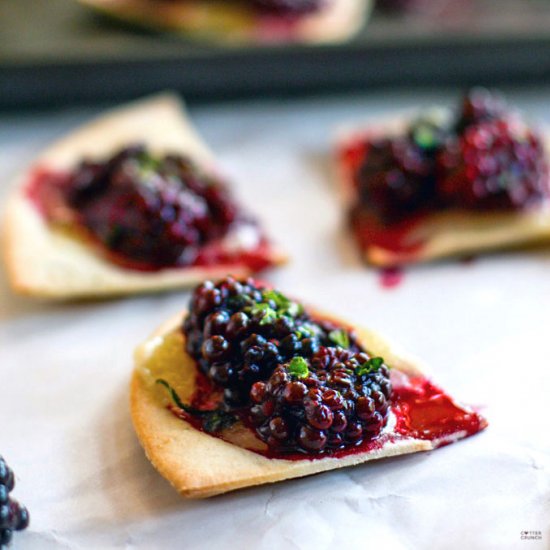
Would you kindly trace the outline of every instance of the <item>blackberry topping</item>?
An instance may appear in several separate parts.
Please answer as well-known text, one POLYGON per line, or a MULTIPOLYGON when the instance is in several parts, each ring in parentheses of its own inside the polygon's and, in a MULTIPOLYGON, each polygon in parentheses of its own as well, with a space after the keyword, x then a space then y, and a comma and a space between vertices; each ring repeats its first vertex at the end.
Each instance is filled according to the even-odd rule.
POLYGON ((280 15, 300 15, 318 11, 330 0, 251 0, 253 6, 260 11, 280 15))
POLYGON ((186 265, 192 263, 196 257, 200 246, 227 233, 229 226, 236 220, 237 210, 225 187, 219 182, 201 173, 189 159, 176 155, 156 156, 139 145, 123 149, 111 158, 101 162, 84 161, 74 171, 67 186, 66 195, 67 204, 76 211, 79 222, 97 239, 111 251, 135 262, 155 267, 186 265))
POLYGON ((466 128, 460 138, 451 141, 442 149, 438 161, 438 168, 441 174, 439 186, 442 197, 449 203, 472 209, 502 209, 523 207, 538 201, 549 194, 549 172, 542 140, 535 134, 514 118, 503 118, 470 125, 466 128))
POLYGON ((352 218, 359 219, 366 213, 372 212, 382 223, 393 224, 430 210, 461 208, 482 210, 501 209, 516 209, 527 206, 548 196, 550 189, 548 164, 542 140, 517 117, 509 114, 503 98, 484 89, 473 89, 464 99, 454 121, 447 122, 436 114, 421 118, 412 123, 405 135, 367 141, 364 162, 354 175, 359 201, 352 209, 352 218))
POLYGON ((186 337, 186 351, 196 360, 201 371, 209 378, 224 389, 224 399, 228 408, 248 403, 250 388, 255 381, 267 379, 278 365, 297 356, 310 357, 317 353, 321 346, 332 347, 344 344, 352 351, 361 351, 354 334, 329 321, 313 319, 302 305, 252 279, 240 281, 227 277, 216 283, 208 281, 197 287, 192 296, 189 313, 184 321, 183 330, 186 337))
POLYGON ((249 417, 259 436, 273 450, 284 453, 293 452, 320 453, 338 450, 377 438, 387 422, 392 388, 389 376, 389 370, 381 358, 371 357, 366 353, 337 348, 322 347, 310 358, 296 357, 277 367, 267 381, 258 381, 251 387, 250 396, 252 403, 249 417))
POLYGON ((29 515, 27 509, 14 500, 10 498, 9 494, 13 489, 15 485, 15 480, 13 472, 6 463, 2 456, 0 456, 0 549, 7 545, 12 541, 13 532, 25 529, 29 524, 29 515))
POLYGON ((368 204, 382 220, 391 223, 407 217, 410 213, 433 205, 436 198, 435 159, 438 148, 447 135, 446 128, 434 118, 422 117, 414 122, 405 136, 375 140, 369 143, 364 163, 356 175, 356 183, 361 202, 368 204))

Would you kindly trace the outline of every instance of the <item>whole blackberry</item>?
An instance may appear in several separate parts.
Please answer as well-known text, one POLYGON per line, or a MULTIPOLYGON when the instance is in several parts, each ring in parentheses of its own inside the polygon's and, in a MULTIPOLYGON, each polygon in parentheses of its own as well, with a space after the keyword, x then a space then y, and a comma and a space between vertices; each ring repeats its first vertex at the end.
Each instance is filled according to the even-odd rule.
POLYGON ((268 380, 256 382, 251 388, 250 397, 254 404, 250 409, 250 419, 260 437, 272 449, 279 452, 291 452, 324 453, 352 446, 377 438, 387 422, 392 388, 389 376, 389 371, 382 358, 373 358, 363 352, 358 353, 340 348, 329 348, 323 347, 308 360, 298 357, 278 366, 268 380))
POLYGON ((224 396, 227 405, 232 406, 247 403, 251 386, 255 381, 268 379, 277 365, 298 355, 308 357, 316 353, 321 346, 342 346, 360 351, 354 334, 329 321, 318 321, 312 318, 302 305, 250 278, 242 281, 227 277, 215 283, 208 281, 197 287, 193 293, 188 314, 183 324, 183 331, 186 337, 186 350, 197 362, 202 372, 225 390, 224 396))
POLYGON ((514 118, 509 117, 469 125, 460 137, 449 141, 439 154, 438 162, 439 178, 439 192, 445 202, 449 205, 471 209, 506 209, 526 206, 539 200, 550 192, 549 170, 542 140, 534 133, 514 118))
POLYGON ((299 15, 314 12, 320 10, 325 4, 332 0, 251 0, 253 6, 260 11, 280 15, 299 15))
POLYGON ((29 515, 27 509, 19 505, 17 501, 11 499, 9 493, 14 489, 15 481, 13 471, 9 468, 2 456, 0 456, 0 549, 8 545, 12 539, 13 531, 23 530, 29 525, 29 515))
POLYGON ((426 204, 433 194, 435 186, 435 180, 433 174, 433 160, 407 136, 377 140, 370 143, 364 163, 356 174, 356 183, 361 203, 373 211, 384 221, 389 223, 399 221, 426 204))
POLYGON ((505 100, 499 94, 490 92, 489 90, 482 88, 474 88, 467 93, 463 99, 462 103, 455 125, 455 133, 462 134, 470 125, 493 120, 503 117, 506 113, 507 107, 505 100))
POLYGON ((88 230, 110 250, 135 262, 155 267, 186 265, 194 261, 199 246, 226 233, 237 214, 236 208, 223 185, 202 174, 188 159, 176 155, 154 156, 141 146, 133 146, 122 150, 105 162, 83 162, 73 173, 67 189, 67 203, 76 211, 78 219, 88 230))

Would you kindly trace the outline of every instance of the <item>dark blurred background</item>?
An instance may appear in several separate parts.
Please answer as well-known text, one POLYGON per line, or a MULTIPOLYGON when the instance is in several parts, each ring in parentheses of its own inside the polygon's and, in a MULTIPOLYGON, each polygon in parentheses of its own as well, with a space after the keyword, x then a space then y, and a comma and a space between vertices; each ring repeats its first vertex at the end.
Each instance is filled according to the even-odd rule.
POLYGON ((492 86, 544 83, 550 81, 550 0, 378 0, 371 16, 359 34, 348 42, 336 45, 230 46, 194 42, 176 35, 135 29, 100 16, 71 0, 3 0, 0 4, 0 108, 23 108, 124 100, 166 88, 177 89, 189 99, 204 101, 239 98, 319 93, 339 91, 363 91, 391 86, 441 86, 478 84, 492 86))

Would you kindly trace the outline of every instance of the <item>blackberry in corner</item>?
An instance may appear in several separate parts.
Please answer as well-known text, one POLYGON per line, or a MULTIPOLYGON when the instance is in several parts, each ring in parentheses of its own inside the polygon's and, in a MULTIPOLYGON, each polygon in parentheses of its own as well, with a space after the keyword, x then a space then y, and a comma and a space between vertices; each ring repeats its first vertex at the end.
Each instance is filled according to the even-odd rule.
POLYGON ((27 509, 14 500, 10 498, 10 493, 13 489, 15 485, 15 480, 13 472, 6 463, 2 456, 0 456, 0 549, 5 548, 11 541, 13 536, 13 532, 25 529, 29 524, 29 515, 27 509))

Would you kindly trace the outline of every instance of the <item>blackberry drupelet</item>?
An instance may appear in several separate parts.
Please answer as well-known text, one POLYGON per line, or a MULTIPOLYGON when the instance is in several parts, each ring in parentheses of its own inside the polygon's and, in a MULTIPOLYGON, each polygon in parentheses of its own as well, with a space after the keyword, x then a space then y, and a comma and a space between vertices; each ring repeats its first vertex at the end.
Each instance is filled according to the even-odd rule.
POLYGON ((189 159, 175 155, 155 156, 141 146, 132 146, 122 150, 104 162, 83 161, 72 174, 66 190, 67 204, 77 212, 77 220, 87 228, 89 232, 110 250, 133 261, 156 267, 164 267, 191 264, 196 257, 199 247, 209 241, 224 235, 237 216, 237 208, 222 183, 201 173, 189 159))
POLYGON ((505 209, 525 207, 547 196, 550 191, 549 170, 543 140, 515 118, 507 117, 469 125, 459 138, 449 141, 442 150, 438 158, 439 182, 439 192, 446 203, 459 207, 482 210, 489 209, 505 209))
POLYGON ((503 97, 497 93, 493 93, 486 89, 482 88, 474 88, 467 93, 463 99, 454 127, 456 134, 462 134, 470 125, 493 120, 506 116, 507 106, 503 97))
POLYGON ((291 300, 281 293, 251 279, 240 281, 227 277, 216 283, 208 281, 197 287, 192 296, 189 312, 183 324, 183 331, 186 337, 186 351, 196 360, 201 371, 223 389, 226 406, 245 405, 248 401, 250 388, 255 381, 268 379, 277 365, 299 355, 308 357, 316 353, 320 346, 330 346, 343 345, 355 351, 361 351, 354 334, 329 321, 314 319, 300 303, 291 300))
POLYGON ((381 358, 373 358, 363 352, 355 352, 341 348, 322 348, 309 359, 297 357, 277 367, 267 381, 258 381, 251 388, 250 397, 253 404, 250 410, 250 419, 261 439, 265 441, 272 450, 282 453, 296 452, 317 453, 327 453, 359 444, 377 438, 387 423, 392 389, 388 369, 381 358))
POLYGON ((2 456, 0 456, 0 549, 8 545, 12 539, 13 531, 23 530, 29 525, 29 515, 27 509, 14 500, 10 498, 9 494, 13 489, 15 485, 15 481, 13 472, 8 466, 2 456))

